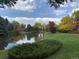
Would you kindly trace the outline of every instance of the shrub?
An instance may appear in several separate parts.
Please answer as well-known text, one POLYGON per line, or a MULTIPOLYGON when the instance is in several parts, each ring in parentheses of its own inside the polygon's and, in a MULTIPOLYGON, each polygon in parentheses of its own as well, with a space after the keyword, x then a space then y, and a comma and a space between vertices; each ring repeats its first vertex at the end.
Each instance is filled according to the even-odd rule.
POLYGON ((79 30, 74 30, 76 31, 71 31, 68 33, 79 34, 79 30))
POLYGON ((40 41, 32 44, 25 44, 17 46, 9 50, 8 54, 9 58, 10 59, 42 59, 47 57, 54 53, 58 50, 59 50, 62 45, 61 43, 53 40, 42 40, 44 41, 40 41))

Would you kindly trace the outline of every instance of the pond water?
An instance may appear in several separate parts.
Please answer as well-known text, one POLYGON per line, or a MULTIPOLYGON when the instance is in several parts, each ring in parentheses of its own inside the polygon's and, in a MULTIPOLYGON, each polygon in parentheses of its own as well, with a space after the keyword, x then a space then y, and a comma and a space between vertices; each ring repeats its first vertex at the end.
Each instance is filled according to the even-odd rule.
POLYGON ((30 44, 35 42, 35 40, 36 42, 38 38, 39 40, 42 36, 41 32, 40 34, 34 34, 36 35, 32 34, 24 34, 16 36, 14 36, 10 37, 12 36, 8 37, 0 38, 0 50, 6 50, 14 47, 15 46, 20 45, 24 43, 30 43, 30 44))

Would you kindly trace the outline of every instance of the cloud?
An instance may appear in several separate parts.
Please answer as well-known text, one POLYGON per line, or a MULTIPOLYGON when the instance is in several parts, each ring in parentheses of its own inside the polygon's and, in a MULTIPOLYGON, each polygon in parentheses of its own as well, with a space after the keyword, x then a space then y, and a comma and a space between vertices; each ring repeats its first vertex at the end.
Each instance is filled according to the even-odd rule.
POLYGON ((68 11, 66 10, 54 10, 54 14, 57 16, 59 16, 63 14, 63 15, 68 11))
POLYGON ((45 18, 47 17, 39 18, 41 17, 37 18, 33 18, 23 17, 19 17, 11 18, 6 16, 3 18, 8 18, 8 19, 10 22, 15 21, 19 22, 20 23, 27 24, 25 25, 29 24, 33 25, 37 22, 42 23, 43 25, 43 23, 47 24, 49 21, 53 21, 57 24, 59 24, 61 19, 59 18, 45 18))
POLYGON ((65 8, 70 7, 75 8, 79 7, 79 0, 73 0, 73 2, 69 2, 64 4, 65 5, 59 5, 63 8, 65 8))
POLYGON ((59 5, 62 7, 60 7, 56 10, 54 10, 55 15, 58 16, 71 14, 73 10, 75 10, 79 8, 79 0, 74 0, 76 1, 66 3, 63 5, 59 5))
POLYGON ((36 10, 36 2, 35 4, 36 0, 28 0, 22 1, 24 0, 18 0, 16 4, 15 3, 14 7, 11 8, 14 9, 23 11, 27 11, 32 12, 35 8, 36 10))
POLYGON ((56 18, 60 18, 67 15, 71 14, 74 10, 79 8, 79 0, 73 0, 76 2, 70 2, 66 4, 62 5, 60 5, 62 6, 57 9, 53 8, 54 7, 49 7, 48 3, 47 5, 47 0, 26 0, 23 2, 22 0, 18 0, 16 5, 14 7, 13 6, 11 10, 9 7, 6 11, 6 9, 4 10, 5 9, 0 9, 0 15, 2 16, 15 17, 30 17, 28 18, 32 17, 31 18, 37 17, 35 18, 42 18, 40 17, 46 18, 47 17, 48 18, 50 17, 53 18, 51 17, 56 18))

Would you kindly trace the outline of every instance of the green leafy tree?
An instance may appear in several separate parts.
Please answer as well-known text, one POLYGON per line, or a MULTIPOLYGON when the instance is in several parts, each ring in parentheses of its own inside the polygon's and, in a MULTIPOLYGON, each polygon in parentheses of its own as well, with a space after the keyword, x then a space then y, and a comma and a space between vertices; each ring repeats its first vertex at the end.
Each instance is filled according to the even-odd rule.
POLYGON ((45 30, 44 31, 47 29, 46 28, 46 24, 42 23, 44 24, 40 23, 35 23, 33 27, 36 28, 37 28, 41 31, 45 30))
POLYGON ((21 30, 21 31, 25 31, 26 29, 26 25, 24 24, 20 24, 21 30))
POLYGON ((35 23, 33 27, 41 29, 43 28, 43 25, 40 23, 35 23))
POLYGON ((11 26, 7 18, 6 19, 2 17, 0 17, 0 34, 7 34, 8 32, 9 30, 10 32, 10 28, 11 26))
POLYGON ((17 21, 13 21, 11 24, 13 25, 14 30, 18 30, 20 26, 20 25, 17 21))
POLYGON ((78 11, 74 11, 73 15, 72 13, 72 18, 78 20, 79 20, 79 9, 78 11))
POLYGON ((12 21, 10 24, 10 30, 8 32, 9 36, 15 36, 20 34, 25 31, 26 28, 24 27, 26 27, 25 24, 20 24, 20 23, 16 21, 12 21))
POLYGON ((79 9, 78 11, 74 11, 74 13, 72 15, 73 21, 76 25, 75 30, 79 30, 79 9))
POLYGON ((14 30, 19 31, 17 32, 21 32, 25 31, 26 27, 26 25, 25 24, 21 24, 16 21, 14 21, 10 24, 12 24, 14 30))
POLYGON ((8 19, 4 19, 3 17, 0 17, 0 30, 6 30, 4 31, 8 30, 8 27, 9 23, 8 19))

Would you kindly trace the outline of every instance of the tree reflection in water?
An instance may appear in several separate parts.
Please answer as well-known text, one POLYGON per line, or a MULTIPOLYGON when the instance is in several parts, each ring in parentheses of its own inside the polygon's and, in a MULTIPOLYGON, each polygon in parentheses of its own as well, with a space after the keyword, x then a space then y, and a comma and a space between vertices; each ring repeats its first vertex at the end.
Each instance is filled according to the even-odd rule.
POLYGON ((9 49, 17 45, 25 43, 32 43, 38 40, 39 40, 40 36, 39 35, 41 34, 37 33, 33 33, 35 34, 29 33, 25 34, 23 34, 16 36, 12 36, 4 37, 0 37, 0 50, 9 49))

